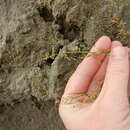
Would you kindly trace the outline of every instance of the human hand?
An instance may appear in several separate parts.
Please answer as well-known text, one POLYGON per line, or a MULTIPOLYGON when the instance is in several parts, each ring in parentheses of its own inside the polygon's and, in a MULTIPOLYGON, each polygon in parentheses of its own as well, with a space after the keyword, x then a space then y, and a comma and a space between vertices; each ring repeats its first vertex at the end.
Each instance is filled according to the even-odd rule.
POLYGON ((128 100, 128 89, 129 71, 129 67, 128 48, 123 47, 121 43, 117 41, 113 42, 107 37, 103 35, 96 43, 90 51, 98 51, 106 49, 111 49, 111 54, 106 56, 106 54, 102 54, 94 56, 86 56, 82 62, 79 65, 76 70, 70 78, 68 82, 59 107, 59 112, 62 119, 67 129, 68 130, 130 130, 130 112, 128 100), (97 90, 101 90, 100 94, 97 90), (97 98, 97 92, 99 93, 97 98))

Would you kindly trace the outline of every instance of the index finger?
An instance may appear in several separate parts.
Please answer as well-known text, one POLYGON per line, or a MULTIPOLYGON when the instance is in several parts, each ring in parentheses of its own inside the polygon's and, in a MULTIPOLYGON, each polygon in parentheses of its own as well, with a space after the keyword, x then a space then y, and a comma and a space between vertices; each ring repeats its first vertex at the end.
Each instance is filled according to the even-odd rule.
MULTIPOLYGON (((88 89, 88 87, 93 77, 98 70, 102 63, 106 55, 107 54, 101 54, 97 56, 86 56, 84 59, 79 65, 76 70, 70 78, 68 82, 66 87, 64 95, 65 94, 77 94, 86 93, 88 89)), ((111 43, 112 45, 110 38, 106 36, 104 36, 100 38, 93 47, 90 52, 104 50, 110 49, 111 47, 111 43)))

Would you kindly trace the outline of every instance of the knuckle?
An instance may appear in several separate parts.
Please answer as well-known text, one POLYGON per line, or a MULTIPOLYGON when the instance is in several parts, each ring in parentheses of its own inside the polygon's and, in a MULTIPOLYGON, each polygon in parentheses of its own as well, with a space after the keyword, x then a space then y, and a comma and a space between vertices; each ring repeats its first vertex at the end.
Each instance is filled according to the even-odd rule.
POLYGON ((125 67, 123 67, 119 64, 113 64, 113 66, 112 64, 108 70, 108 72, 115 75, 115 74, 118 75, 123 75, 129 72, 128 71, 125 67))

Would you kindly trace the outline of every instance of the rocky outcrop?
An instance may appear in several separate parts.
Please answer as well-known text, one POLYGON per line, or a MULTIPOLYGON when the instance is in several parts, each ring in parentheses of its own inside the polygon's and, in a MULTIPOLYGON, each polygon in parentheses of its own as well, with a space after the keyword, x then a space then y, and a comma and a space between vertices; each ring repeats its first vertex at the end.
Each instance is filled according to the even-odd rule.
POLYGON ((63 126, 59 118, 57 110, 59 101, 68 79, 83 58, 85 54, 78 53, 79 51, 88 50, 92 46, 96 39, 103 35, 108 35, 114 40, 121 40, 124 44, 129 46, 130 40, 130 0, 1 0, 0 3, 0 75, 0 130, 44 130, 64 130, 63 126))

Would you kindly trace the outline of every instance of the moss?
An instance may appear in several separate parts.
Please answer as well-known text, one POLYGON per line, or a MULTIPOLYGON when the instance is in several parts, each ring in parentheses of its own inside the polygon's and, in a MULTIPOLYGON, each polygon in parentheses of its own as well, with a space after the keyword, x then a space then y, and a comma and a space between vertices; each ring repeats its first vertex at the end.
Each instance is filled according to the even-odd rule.
POLYGON ((65 51, 61 53, 63 54, 61 54, 63 58, 68 60, 71 61, 72 59, 76 59, 77 61, 77 58, 83 59, 86 55, 89 56, 96 55, 105 54, 109 54, 110 52, 110 50, 106 49, 108 50, 103 50, 90 52, 89 50, 81 50, 79 47, 78 49, 71 51, 65 51))
POLYGON ((124 42, 122 43, 128 45, 128 42, 127 42, 130 36, 130 31, 126 30, 125 31, 125 26, 126 24, 121 18, 115 17, 113 18, 112 18, 110 27, 109 30, 108 28, 109 32, 113 32, 111 34, 113 40, 116 39, 121 40, 119 41, 124 42))
POLYGON ((46 96, 47 94, 46 90, 43 88, 42 87, 38 87, 37 90, 42 96, 46 96))
POLYGON ((48 61, 48 59, 50 59, 54 60, 55 58, 58 54, 57 52, 56 54, 56 51, 54 47, 52 47, 51 52, 50 54, 46 54, 43 58, 43 60, 48 61))
POLYGON ((42 100, 46 99, 46 98, 48 95, 47 90, 41 86, 39 85, 35 86, 37 85, 33 86, 32 90, 33 88, 33 91, 32 95, 36 97, 39 101, 42 100))
POLYGON ((83 94, 78 94, 68 95, 64 97, 62 97, 61 103, 64 104, 75 104, 75 100, 79 100, 80 98, 81 102, 81 103, 85 104, 83 103, 87 104, 85 103, 93 103, 95 101, 99 94, 101 90, 101 88, 98 88, 94 90, 90 93, 88 95, 87 93, 83 94))
MULTIPOLYGON (((83 104, 86 103, 84 104, 92 103, 96 100, 101 91, 101 88, 98 88, 92 91, 90 92, 92 93, 86 94, 80 94, 68 95, 64 97, 62 97, 61 102, 63 104, 75 104, 75 101, 78 100, 78 102, 81 98, 81 101, 79 105, 78 106, 82 105, 83 102, 83 104)), ((130 103, 130 96, 129 98, 129 105, 130 103)))

